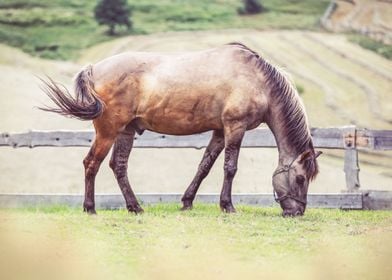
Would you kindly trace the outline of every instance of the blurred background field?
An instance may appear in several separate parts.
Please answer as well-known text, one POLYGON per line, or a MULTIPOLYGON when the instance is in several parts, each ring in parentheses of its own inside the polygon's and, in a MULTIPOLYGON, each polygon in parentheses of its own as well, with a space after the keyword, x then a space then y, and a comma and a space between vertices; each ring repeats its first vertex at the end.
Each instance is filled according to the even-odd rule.
MULTIPOLYGON (((296 1, 292 0, 262 1, 265 11, 256 15, 241 15, 236 11, 243 3, 234 0, 198 1, 128 1, 132 9, 133 29, 118 28, 116 36, 107 36, 106 27, 97 25, 94 19, 93 11, 96 1, 83 1, 5 0, 0 2, 0 99, 0 132, 24 131, 30 129, 92 129, 91 122, 82 122, 39 111, 35 107, 48 102, 39 87, 38 77, 48 75, 72 89, 72 76, 84 65, 123 51, 175 51, 198 50, 217 46, 234 41, 243 42, 291 75, 305 103, 311 125, 317 127, 356 125, 363 128, 392 129, 392 65, 389 55, 391 48, 387 41, 377 40, 353 29, 344 33, 327 32, 319 23, 331 1, 296 1), (371 42, 371 48, 365 48, 359 43, 364 41, 371 42)), ((52 148, 22 149, 2 148, 0 152, 0 192, 22 192, 83 193, 83 175, 82 160, 88 148, 52 148)), ((183 192, 193 177, 203 151, 190 149, 134 149, 130 161, 130 178, 136 192, 183 192)), ((240 157, 239 169, 234 186, 234 193, 271 192, 271 175, 277 163, 277 151, 273 149, 242 149, 240 157)), ((368 189, 389 189, 391 185, 392 167, 391 153, 360 152, 360 176, 362 187, 368 189)), ((320 160, 321 174, 311 187, 310 192, 339 192, 345 188, 342 156, 342 152, 329 150, 320 160)), ((383 1, 355 1, 353 8, 364 7, 375 15, 354 22, 362 22, 363 26, 391 26, 391 4, 385 5, 383 1)), ((118 193, 119 190, 106 160, 97 179, 97 193, 118 193)), ((201 192, 220 192, 223 164, 221 157, 201 188, 201 192)), ((337 1, 340 7, 347 9, 345 1, 337 1)))

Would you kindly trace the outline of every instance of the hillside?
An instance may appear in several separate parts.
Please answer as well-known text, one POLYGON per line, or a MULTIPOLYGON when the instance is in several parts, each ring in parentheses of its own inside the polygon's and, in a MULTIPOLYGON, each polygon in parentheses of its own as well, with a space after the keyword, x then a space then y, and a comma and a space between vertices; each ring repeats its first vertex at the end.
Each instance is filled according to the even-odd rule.
MULTIPOLYGON (((117 36, 124 36, 132 34, 149 34, 158 32, 203 30, 237 28, 276 29, 314 29, 319 27, 319 19, 328 5, 329 0, 262 0, 266 12, 258 15, 248 16, 240 16, 236 11, 242 4, 242 0, 201 0, 197 1, 187 0, 182 1, 168 0, 127 0, 132 8, 133 30, 120 29, 117 36)), ((0 4, 0 42, 19 48, 32 55, 51 59, 73 59, 77 58, 81 50, 101 42, 114 39, 105 33, 106 27, 98 26, 93 16, 93 12, 96 0, 79 1, 75 0, 1 0, 0 4)))

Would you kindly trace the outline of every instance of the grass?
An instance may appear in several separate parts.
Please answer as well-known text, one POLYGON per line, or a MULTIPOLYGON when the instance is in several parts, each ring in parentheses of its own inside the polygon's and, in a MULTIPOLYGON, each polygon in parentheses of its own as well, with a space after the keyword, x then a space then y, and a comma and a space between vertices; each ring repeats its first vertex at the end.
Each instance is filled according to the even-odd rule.
POLYGON ((216 205, 197 204, 194 210, 180 213, 178 205, 170 204, 147 206, 143 215, 136 216, 125 211, 99 211, 97 216, 89 216, 76 209, 66 207, 36 208, 14 210, 0 209, 0 268, 8 267, 7 272, 24 279, 35 279, 33 276, 62 279, 82 279, 84 274, 95 278, 126 279, 176 279, 180 278, 203 279, 256 279, 276 277, 286 279, 382 279, 391 273, 390 261, 392 241, 392 211, 349 211, 309 209, 303 218, 281 218, 280 209, 238 206, 238 213, 233 215, 222 214, 216 205), (23 262, 23 267, 17 266, 23 262))
POLYGON ((372 51, 390 60, 392 60, 392 45, 388 45, 363 35, 357 34, 350 34, 348 37, 350 41, 359 45, 364 48, 372 51))
MULTIPOLYGON (((266 13, 250 16, 241 16, 236 13, 237 9, 241 4, 241 0, 204 0, 196 2, 188 0, 164 0, 160 1, 144 0, 129 0, 133 13, 132 20, 134 24, 134 29, 130 31, 120 29, 119 36, 134 34, 143 34, 170 31, 239 28, 272 29, 313 29, 318 27, 318 21, 330 0, 315 1, 311 0, 302 1, 296 0, 264 0, 263 4, 266 9, 266 13)), ((106 34, 106 27, 98 26, 93 17, 93 11, 96 1, 34 0, 3 0, 0 4, 0 42, 19 48, 26 52, 36 56, 53 59, 75 59, 82 49, 113 38, 106 34)))

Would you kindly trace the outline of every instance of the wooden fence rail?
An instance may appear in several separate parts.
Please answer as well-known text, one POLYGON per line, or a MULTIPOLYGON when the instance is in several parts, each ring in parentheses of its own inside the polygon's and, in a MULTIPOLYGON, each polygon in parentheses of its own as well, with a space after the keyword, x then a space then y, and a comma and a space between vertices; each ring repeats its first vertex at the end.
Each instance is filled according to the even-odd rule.
MULTIPOLYGON (((354 193, 358 191, 360 186, 359 177, 358 150, 392 150, 392 130, 377 130, 359 129, 354 126, 344 126, 346 127, 323 128, 313 128, 311 132, 315 148, 334 149, 341 149, 345 151, 344 164, 344 169, 346 180, 347 193, 354 193)), ((52 131, 45 131, 31 130, 31 131, 20 133, 0 133, 0 146, 10 146, 15 148, 26 147, 32 148, 39 147, 67 147, 90 146, 94 138, 94 131, 68 131, 64 130, 52 131)), ((142 136, 135 136, 134 148, 193 148, 200 149, 206 147, 211 136, 210 132, 203 133, 189 136, 175 136, 159 134, 146 131, 142 136)), ((242 145, 245 148, 273 148, 277 146, 273 135, 269 129, 262 128, 246 132, 242 145)), ((353 201, 351 196, 348 201, 353 201)))
MULTIPOLYGON (((313 128, 311 131, 315 147, 319 148, 336 149, 354 149, 377 150, 392 150, 392 130, 376 130, 358 129, 353 126, 345 126, 347 127, 329 128, 313 128)), ((31 148, 43 146, 50 147, 65 147, 90 146, 94 136, 94 132, 85 130, 77 131, 57 130, 59 131, 49 131, 29 130, 31 131, 20 133, 10 133, 6 132, 0 134, 0 146, 10 146, 16 148, 23 147, 27 147, 31 148)), ((138 148, 194 148, 198 149, 206 147, 211 136, 210 132, 187 136, 175 136, 159 134, 147 131, 141 136, 136 136, 134 146, 138 148)), ((261 128, 248 131, 245 136, 241 147, 276 147, 276 142, 270 130, 265 128, 261 128)))
MULTIPOLYGON (((67 205, 73 207, 80 207, 83 205, 84 195, 80 194, 0 194, 0 207, 9 208, 17 208, 21 206, 26 207, 35 207, 45 205, 67 205)), ((335 208, 356 210, 364 208, 362 193, 318 194, 309 194, 307 207, 314 208, 335 208)), ((272 194, 232 194, 233 203, 238 204, 272 206, 276 204, 272 194)), ((145 205, 149 204, 181 202, 182 194, 176 193, 167 193, 163 194, 157 193, 138 193, 137 197, 140 203, 145 205)), ((95 194, 96 209, 117 209, 125 207, 125 202, 122 194, 95 194)), ((198 194, 196 197, 196 202, 219 204, 219 194, 198 194)))

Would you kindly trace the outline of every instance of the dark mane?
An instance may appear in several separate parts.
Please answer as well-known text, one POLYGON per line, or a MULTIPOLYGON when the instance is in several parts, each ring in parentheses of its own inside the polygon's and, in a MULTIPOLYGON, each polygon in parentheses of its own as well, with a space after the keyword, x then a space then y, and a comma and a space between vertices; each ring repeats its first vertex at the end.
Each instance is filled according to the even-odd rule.
MULTIPOLYGON (((254 61, 256 67, 263 72, 267 82, 271 89, 272 102, 280 109, 279 111, 280 117, 284 126, 285 134, 289 141, 296 151, 298 155, 310 149, 315 154, 311 135, 309 130, 305 113, 296 89, 284 75, 276 68, 264 59, 256 52, 250 49, 242 43, 234 42, 229 44, 238 47, 247 53, 247 61, 254 61)), ((304 166, 308 178, 311 180, 315 178, 318 172, 318 164, 314 156, 312 160, 305 161, 304 166)))

